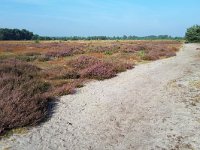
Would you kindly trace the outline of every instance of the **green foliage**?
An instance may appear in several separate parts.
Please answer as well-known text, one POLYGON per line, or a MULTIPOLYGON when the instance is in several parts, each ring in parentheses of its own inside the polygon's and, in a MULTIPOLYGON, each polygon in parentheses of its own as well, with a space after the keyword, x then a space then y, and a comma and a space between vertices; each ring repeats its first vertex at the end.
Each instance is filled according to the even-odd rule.
POLYGON ((143 50, 141 50, 137 52, 137 54, 142 60, 145 56, 145 51, 143 50))
POLYGON ((114 53, 111 51, 105 51, 104 54, 107 55, 112 55, 114 53))
POLYGON ((31 62, 37 59, 38 56, 29 56, 23 55, 19 55, 15 57, 18 61, 19 60, 27 62, 31 62))
POLYGON ((39 44, 40 42, 37 38, 34 42, 34 43, 39 44))
POLYGON ((0 28, 0 40, 31 40, 33 36, 33 33, 28 31, 24 29, 20 30, 18 29, 14 29, 0 28))
POLYGON ((50 59, 50 57, 43 55, 42 55, 38 57, 38 61, 43 62, 49 61, 50 59))
POLYGON ((75 41, 76 40, 181 40, 184 38, 180 37, 172 37, 168 35, 163 35, 153 36, 155 35, 141 37, 135 36, 127 36, 125 35, 121 37, 117 36, 110 37, 106 36, 94 36, 82 37, 78 36, 66 37, 39 37, 40 40, 65 40, 63 41, 71 40, 75 41))
POLYGON ((187 42, 198 43, 200 42, 200 26, 199 25, 195 25, 187 29, 187 31, 185 37, 187 42))

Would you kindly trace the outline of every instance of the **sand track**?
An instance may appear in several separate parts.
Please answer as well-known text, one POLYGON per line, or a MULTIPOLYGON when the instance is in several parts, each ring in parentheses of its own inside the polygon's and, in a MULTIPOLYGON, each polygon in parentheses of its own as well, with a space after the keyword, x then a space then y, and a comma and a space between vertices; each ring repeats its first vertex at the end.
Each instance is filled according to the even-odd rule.
POLYGON ((82 88, 74 95, 63 96, 58 103, 57 108, 51 119, 42 125, 32 129, 25 135, 15 135, 8 139, 0 141, 0 148, 8 148, 16 150, 38 150, 42 149, 46 150, 50 149, 61 150, 69 149, 70 150, 77 150, 92 149, 96 150, 113 149, 123 150, 130 149, 139 149, 143 150, 158 149, 200 149, 200 102, 200 91, 198 85, 200 85, 200 51, 196 50, 200 45, 194 44, 187 44, 175 57, 137 66, 136 68, 120 74, 116 77, 112 79, 103 81, 96 81, 89 83, 83 88, 82 88))

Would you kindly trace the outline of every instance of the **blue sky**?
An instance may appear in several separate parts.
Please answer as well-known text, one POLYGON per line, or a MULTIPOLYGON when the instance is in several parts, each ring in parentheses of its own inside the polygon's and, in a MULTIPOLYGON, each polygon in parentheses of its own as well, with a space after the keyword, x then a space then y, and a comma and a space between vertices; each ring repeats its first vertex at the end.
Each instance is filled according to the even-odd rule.
POLYGON ((195 24, 200 24, 200 0, 0 0, 0 28, 24 28, 40 35, 55 36, 85 36, 102 35, 111 36, 134 35, 141 36, 166 34, 174 36, 184 36, 185 29, 195 24))

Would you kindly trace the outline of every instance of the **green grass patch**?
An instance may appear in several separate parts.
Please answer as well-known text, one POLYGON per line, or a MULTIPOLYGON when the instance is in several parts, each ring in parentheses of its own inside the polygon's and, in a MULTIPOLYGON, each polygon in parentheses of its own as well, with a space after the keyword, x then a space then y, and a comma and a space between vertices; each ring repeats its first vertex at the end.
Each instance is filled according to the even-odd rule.
POLYGON ((137 56, 138 56, 142 59, 144 59, 145 55, 146 55, 145 50, 141 50, 137 52, 137 56))

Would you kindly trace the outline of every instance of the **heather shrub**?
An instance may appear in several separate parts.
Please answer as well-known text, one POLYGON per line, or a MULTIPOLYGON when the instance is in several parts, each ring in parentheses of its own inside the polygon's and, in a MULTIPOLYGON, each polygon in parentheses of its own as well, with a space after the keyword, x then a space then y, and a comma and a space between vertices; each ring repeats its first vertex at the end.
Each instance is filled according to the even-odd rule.
POLYGON ((80 72, 81 76, 87 78, 92 79, 96 79, 101 80, 111 78, 115 76, 116 76, 115 68, 114 65, 110 64, 112 63, 106 63, 100 62, 98 63, 93 65, 85 69, 84 69, 80 72))
POLYGON ((41 62, 44 62, 52 60, 50 59, 52 58, 44 55, 42 55, 38 57, 37 60, 41 62))
POLYGON ((76 87, 72 84, 65 84, 59 87, 54 88, 52 91, 54 96, 60 96, 64 95, 73 94, 75 93, 75 89, 76 87))
POLYGON ((78 88, 83 87, 83 82, 85 82, 81 79, 78 79, 72 82, 65 83, 54 87, 52 90, 53 95, 55 96, 59 96, 71 94, 73 94, 77 91, 74 89, 78 88))
POLYGON ((15 57, 17 59, 22 61, 31 62, 37 59, 39 57, 34 55, 34 56, 20 55, 19 55, 15 57))
POLYGON ((0 55, 0 60, 2 60, 10 58, 10 56, 8 55, 0 55))
POLYGON ((61 76, 59 77, 62 79, 79 79, 80 78, 80 74, 78 72, 71 70, 73 71, 69 71, 63 72, 61 76))
POLYGON ((105 61, 92 56, 84 56, 86 55, 78 57, 74 60, 73 60, 68 63, 72 68, 76 70, 80 73, 80 77, 84 78, 95 79, 101 80, 111 78, 115 76, 119 72, 125 71, 128 69, 134 68, 133 67, 133 65, 125 63, 117 62, 119 63, 111 62, 107 62, 105 61))
POLYGON ((82 54, 83 53, 82 48, 83 47, 73 47, 67 46, 69 47, 66 47, 62 49, 47 52, 45 55, 45 56, 50 57, 54 57, 52 58, 58 57, 62 57, 71 56, 75 54, 82 54))
POLYGON ((29 125, 35 125, 42 121, 46 117, 47 113, 47 102, 48 96, 47 92, 50 87, 48 83, 41 81, 38 76, 40 69, 32 65, 16 60, 4 60, 0 62, 0 98, 1 96, 0 103, 0 131, 1 135, 5 131, 14 128, 21 127, 29 125))
POLYGON ((93 45, 89 47, 89 50, 90 52, 103 53, 107 51, 112 51, 113 49, 113 47, 107 46, 95 45, 93 45))
POLYGON ((147 52, 143 58, 143 60, 146 60, 151 61, 159 59, 160 55, 159 57, 159 52, 155 50, 151 50, 153 51, 149 51, 148 54, 147 52))
POLYGON ((134 64, 128 63, 115 63, 114 67, 114 71, 118 73, 121 72, 123 72, 129 69, 133 69, 134 68, 134 64))
POLYGON ((72 56, 74 54, 74 50, 72 49, 66 49, 64 50, 54 51, 50 51, 45 54, 45 56, 50 57, 61 57, 72 56))
POLYGON ((134 45, 130 44, 132 45, 127 44, 122 47, 122 51, 126 53, 134 53, 139 51, 143 51, 147 49, 147 48, 144 44, 143 46, 139 45, 134 45))
POLYGON ((80 78, 80 74, 77 72, 73 70, 67 70, 63 69, 62 71, 59 71, 59 73, 55 74, 54 79, 79 79, 80 78))
POLYGON ((42 55, 38 52, 29 52, 25 53, 25 56, 37 56, 42 55))
POLYGON ((91 66, 96 64, 102 61, 98 59, 98 58, 90 56, 86 56, 84 55, 82 56, 81 56, 77 58, 76 59, 69 62, 69 65, 74 68, 77 69, 84 69, 91 66))

